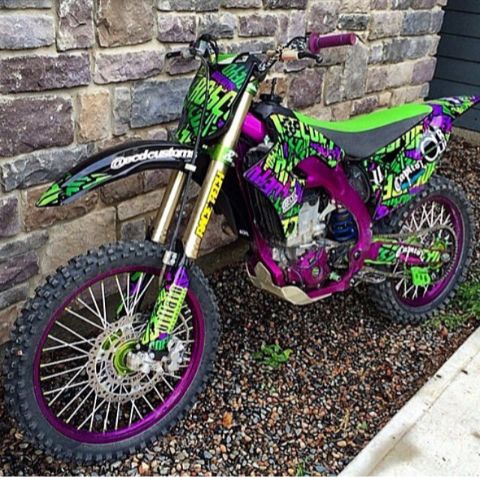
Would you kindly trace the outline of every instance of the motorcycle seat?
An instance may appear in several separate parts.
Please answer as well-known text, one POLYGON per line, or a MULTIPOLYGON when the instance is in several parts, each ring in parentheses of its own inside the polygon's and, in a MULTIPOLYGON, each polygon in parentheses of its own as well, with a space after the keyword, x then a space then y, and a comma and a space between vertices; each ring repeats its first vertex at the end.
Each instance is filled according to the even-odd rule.
POLYGON ((362 159, 370 157, 380 149, 390 144, 415 126, 432 112, 432 107, 427 104, 407 104, 388 109, 380 110, 371 113, 358 116, 348 120, 335 122, 322 121, 297 113, 297 118, 304 123, 318 130, 326 137, 344 150, 347 156, 356 159, 362 159))

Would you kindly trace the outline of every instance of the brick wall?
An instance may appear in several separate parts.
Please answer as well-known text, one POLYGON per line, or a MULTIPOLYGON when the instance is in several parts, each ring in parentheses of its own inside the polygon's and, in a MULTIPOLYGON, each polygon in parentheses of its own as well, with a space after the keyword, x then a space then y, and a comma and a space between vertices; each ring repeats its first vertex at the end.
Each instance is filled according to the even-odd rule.
MULTIPOLYGON (((288 105, 324 119, 341 119, 381 107, 412 101, 426 96, 435 65, 434 59, 443 13, 437 0, 24 0, 0 0, 0 256, 0 342, 4 340, 12 319, 40 279, 72 256, 107 241, 141 237, 162 196, 167 177, 165 172, 141 174, 105 188, 68 207, 45 210, 34 209, 34 204, 47 184, 94 151, 132 139, 165 138, 174 129, 185 93, 196 64, 182 60, 166 61, 164 52, 191 41, 201 32, 212 32, 228 50, 263 49, 309 30, 325 33, 348 30, 357 31, 364 41, 353 47, 325 51, 324 66, 293 64, 278 67, 274 73, 278 80, 278 91, 284 94, 288 105)), ((223 230, 221 218, 216 217, 205 246, 210 249, 233 238, 223 230)))

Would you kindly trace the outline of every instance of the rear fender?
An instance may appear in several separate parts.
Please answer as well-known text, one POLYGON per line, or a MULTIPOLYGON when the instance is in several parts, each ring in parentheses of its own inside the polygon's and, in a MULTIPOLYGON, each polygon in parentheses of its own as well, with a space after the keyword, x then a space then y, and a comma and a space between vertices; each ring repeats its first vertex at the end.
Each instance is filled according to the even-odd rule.
POLYGON ((438 123, 437 127, 439 127, 446 133, 450 133, 452 129, 455 120, 476 105, 480 103, 480 96, 453 96, 430 101, 428 103, 433 109, 432 116, 436 118, 438 123))
POLYGON ((52 185, 42 196, 37 203, 37 207, 44 207, 64 205, 75 201, 90 191, 144 170, 165 169, 184 170, 191 162, 195 153, 193 147, 165 141, 141 141, 105 150, 80 163, 52 185))
POLYGON ((378 220, 390 215, 392 211, 409 202, 427 184, 434 173, 446 149, 455 120, 470 109, 480 102, 480 96, 459 96, 430 101, 426 103, 432 108, 432 112, 420 123, 392 143, 378 151, 374 156, 365 161, 365 166, 370 176, 371 185, 373 192, 373 201, 375 205, 374 220, 378 220))

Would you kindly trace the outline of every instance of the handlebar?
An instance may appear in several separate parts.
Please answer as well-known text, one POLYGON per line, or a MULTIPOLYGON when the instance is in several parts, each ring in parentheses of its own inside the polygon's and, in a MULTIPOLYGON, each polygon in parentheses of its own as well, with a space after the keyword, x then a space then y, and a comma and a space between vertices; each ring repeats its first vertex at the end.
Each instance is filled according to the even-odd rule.
POLYGON ((187 59, 192 59, 196 56, 195 55, 190 49, 185 49, 181 50, 168 52, 166 54, 166 59, 178 58, 187 59))
POLYGON ((319 53, 321 49, 325 48, 356 44, 357 40, 357 36, 354 34, 342 34, 326 36, 322 36, 317 33, 310 33, 308 40, 308 49, 311 53, 315 54, 319 53))
MULTIPOLYGON (((348 45, 354 45, 357 41, 357 37, 354 33, 323 36, 317 33, 311 33, 304 37, 297 37, 290 41, 287 45, 276 50, 271 50, 259 53, 266 55, 268 59, 261 71, 266 71, 277 61, 295 61, 308 58, 313 59, 318 63, 321 63, 322 59, 318 52, 325 48, 348 45)), ((179 51, 171 51, 166 54, 167 59, 177 58, 188 59, 192 59, 196 57, 202 58, 206 58, 207 53, 212 54, 218 54, 218 48, 215 39, 209 35, 203 35, 189 46, 189 47, 179 51)))

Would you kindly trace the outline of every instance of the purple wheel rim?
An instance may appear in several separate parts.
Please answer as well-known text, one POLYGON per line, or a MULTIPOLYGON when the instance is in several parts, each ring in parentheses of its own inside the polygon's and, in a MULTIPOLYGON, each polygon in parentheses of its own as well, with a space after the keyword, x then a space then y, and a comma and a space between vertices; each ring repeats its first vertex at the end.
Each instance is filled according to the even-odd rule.
MULTIPOLYGON (((456 205, 449 199, 443 196, 429 196, 425 202, 435 202, 444 206, 451 217, 456 238, 457 244, 454 260, 447 274, 426 292, 425 294, 414 299, 410 299, 401 295, 396 289, 395 291, 396 295, 399 302, 409 307, 416 308, 428 306, 442 294, 449 285, 454 277, 464 251, 464 225, 461 213, 456 205)), ((423 202, 418 205, 422 205, 423 202)))
POLYGON ((72 439, 83 443, 104 444, 120 441, 133 437, 147 430, 167 416, 181 400, 194 380, 200 366, 205 342, 205 331, 203 315, 198 299, 190 289, 187 294, 187 302, 193 318, 193 339, 192 352, 189 364, 175 388, 157 408, 138 421, 127 427, 113 431, 102 433, 79 430, 67 424, 62 420, 58 418, 48 405, 42 391, 40 380, 40 366, 43 347, 51 329, 68 304, 90 286, 108 277, 123 273, 140 272, 155 274, 160 270, 150 267, 129 266, 110 270, 86 282, 81 287, 70 294, 52 316, 40 339, 35 356, 33 370, 34 393, 39 407, 42 413, 52 426, 60 433, 72 439))

